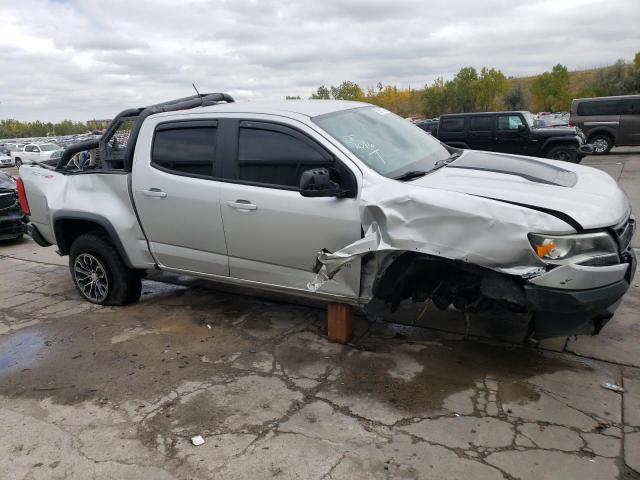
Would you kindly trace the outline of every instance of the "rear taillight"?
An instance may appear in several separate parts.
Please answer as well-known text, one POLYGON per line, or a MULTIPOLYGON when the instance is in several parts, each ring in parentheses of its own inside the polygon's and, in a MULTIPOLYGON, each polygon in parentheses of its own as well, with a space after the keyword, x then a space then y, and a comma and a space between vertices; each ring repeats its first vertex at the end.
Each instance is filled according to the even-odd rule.
POLYGON ((21 210, 25 215, 30 216, 30 210, 27 199, 24 184, 21 178, 18 178, 16 182, 17 188, 18 198, 21 210))
POLYGON ((568 123, 568 127, 572 127, 570 128, 574 127, 574 125, 570 120, 568 123))

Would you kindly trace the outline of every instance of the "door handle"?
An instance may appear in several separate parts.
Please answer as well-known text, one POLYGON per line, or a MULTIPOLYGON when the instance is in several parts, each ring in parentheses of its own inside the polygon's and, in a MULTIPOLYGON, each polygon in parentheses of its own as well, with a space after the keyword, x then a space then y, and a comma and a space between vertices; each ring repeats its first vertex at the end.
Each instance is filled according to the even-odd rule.
POLYGON ((232 208, 243 211, 257 210, 258 206, 254 204, 247 200, 236 200, 235 202, 233 201, 227 201, 226 204, 231 208, 232 208))
POLYGON ((153 198, 163 198, 167 197, 167 194, 161 190, 157 188, 150 188, 152 189, 144 190, 142 191, 145 196, 153 198))

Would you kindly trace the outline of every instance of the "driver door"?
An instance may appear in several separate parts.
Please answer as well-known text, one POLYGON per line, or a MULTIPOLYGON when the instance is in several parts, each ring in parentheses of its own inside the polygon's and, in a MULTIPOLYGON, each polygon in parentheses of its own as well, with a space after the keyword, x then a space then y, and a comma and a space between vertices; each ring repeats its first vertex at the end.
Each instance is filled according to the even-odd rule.
MULTIPOLYGON (((226 182, 221 185, 220 205, 228 249, 230 277, 242 279, 299 290, 307 290, 307 283, 315 278, 314 268, 318 251, 325 249, 335 251, 361 238, 361 226, 355 173, 342 163, 327 149, 305 132, 276 122, 228 119, 226 132, 236 141, 226 141, 225 170, 226 182), (334 168, 339 167, 342 188, 349 185, 353 192, 352 198, 315 198, 303 197, 298 190, 301 172, 317 167, 334 168)), ((320 291, 353 297, 359 296, 360 260, 354 262, 321 287, 320 291)))

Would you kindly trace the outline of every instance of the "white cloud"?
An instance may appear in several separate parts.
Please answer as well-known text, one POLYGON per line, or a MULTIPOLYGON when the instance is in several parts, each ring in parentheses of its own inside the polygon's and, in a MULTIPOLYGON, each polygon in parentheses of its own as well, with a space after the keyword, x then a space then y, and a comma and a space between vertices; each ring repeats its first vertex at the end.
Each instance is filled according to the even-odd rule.
POLYGON ((609 64, 619 58, 631 59, 640 44, 640 31, 636 25, 640 15, 639 0, 529 0, 517 3, 512 0, 395 0, 305 0, 272 2, 264 0, 55 0, 0 0, 1 33, 0 38, 0 118, 37 119, 43 120, 109 118, 122 109, 191 94, 191 82, 195 82, 201 91, 227 91, 239 99, 282 98, 287 94, 307 96, 320 84, 330 85, 348 79, 370 87, 379 82, 418 87, 440 75, 450 76, 464 65, 500 67, 507 76, 538 73, 559 62, 573 68, 609 64))

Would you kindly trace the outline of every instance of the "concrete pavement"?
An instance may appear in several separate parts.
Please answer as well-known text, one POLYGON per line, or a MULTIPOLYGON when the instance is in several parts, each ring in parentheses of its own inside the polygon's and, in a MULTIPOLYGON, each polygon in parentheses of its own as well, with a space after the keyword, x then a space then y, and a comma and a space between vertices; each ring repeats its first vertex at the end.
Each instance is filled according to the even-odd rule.
MULTIPOLYGON (((640 336, 638 331, 640 288, 634 284, 619 312, 599 336, 554 340, 538 347, 517 345, 519 319, 475 319, 468 341, 461 334, 465 327, 459 316, 426 316, 429 327, 356 321, 356 337, 350 347, 327 343, 324 310, 224 292, 193 280, 161 277, 144 281, 142 302, 124 308, 98 307, 82 301, 73 288, 64 259, 25 240, 0 246, 0 456, 0 477, 12 479, 138 479, 277 478, 330 479, 408 478, 449 479, 639 479, 640 464, 640 336), (624 385, 624 395, 601 388, 604 381, 624 385), (195 448, 188 439, 202 434, 206 444, 195 448)), ((640 172, 640 154, 622 154, 587 160, 623 180, 640 172)))

